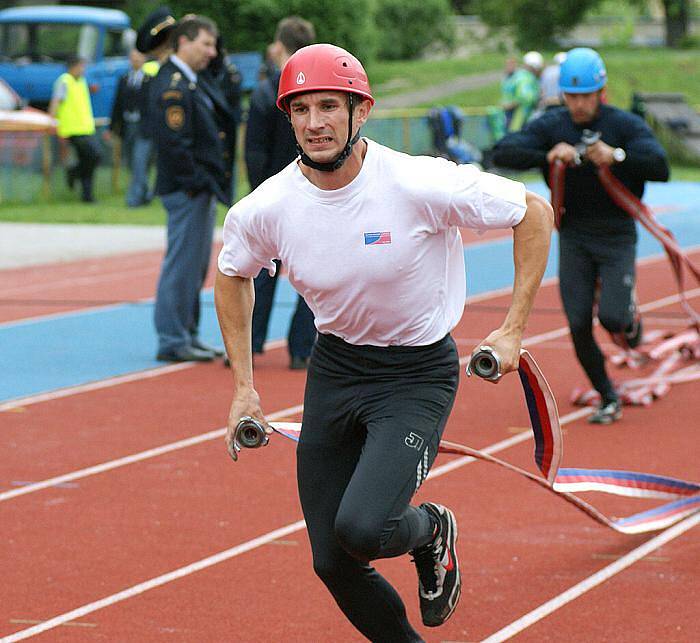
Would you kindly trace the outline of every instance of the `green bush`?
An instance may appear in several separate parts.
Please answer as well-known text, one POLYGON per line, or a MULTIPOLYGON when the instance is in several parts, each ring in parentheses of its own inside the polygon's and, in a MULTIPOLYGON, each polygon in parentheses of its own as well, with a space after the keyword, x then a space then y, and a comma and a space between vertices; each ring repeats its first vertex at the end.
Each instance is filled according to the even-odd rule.
POLYGON ((454 46, 455 34, 452 9, 449 0, 378 0, 376 19, 379 35, 378 53, 380 58, 386 60, 400 60, 420 57, 432 44, 440 44, 448 48, 454 46))

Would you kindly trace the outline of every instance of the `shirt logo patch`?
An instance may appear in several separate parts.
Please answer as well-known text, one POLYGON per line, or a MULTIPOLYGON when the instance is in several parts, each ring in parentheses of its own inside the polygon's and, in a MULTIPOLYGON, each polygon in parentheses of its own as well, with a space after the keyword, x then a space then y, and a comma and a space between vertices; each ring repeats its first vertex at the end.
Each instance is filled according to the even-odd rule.
POLYGON ((390 231, 386 231, 382 232, 364 232, 364 245, 377 245, 390 244, 392 243, 390 231))
POLYGON ((296 83, 299 85, 300 85, 304 84, 306 80, 305 76, 303 72, 299 72, 299 73, 296 79, 296 83))

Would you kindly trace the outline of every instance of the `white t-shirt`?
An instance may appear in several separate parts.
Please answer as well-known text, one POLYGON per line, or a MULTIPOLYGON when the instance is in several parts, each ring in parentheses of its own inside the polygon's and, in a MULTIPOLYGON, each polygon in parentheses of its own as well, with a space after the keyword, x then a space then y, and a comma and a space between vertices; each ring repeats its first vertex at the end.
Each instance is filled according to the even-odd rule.
POLYGON ((526 209, 524 185, 465 165, 459 166, 443 159, 408 156, 366 139, 367 150, 361 170, 351 183, 337 190, 322 190, 312 184, 302 173, 296 160, 229 209, 223 229, 224 245, 218 259, 219 270, 229 276, 253 277, 264 267, 274 272, 273 258, 279 258, 287 268, 291 284, 302 295, 313 312, 318 332, 333 334, 354 345, 428 345, 441 339, 456 326, 462 315, 467 290, 462 240, 457 225, 481 230, 511 227, 520 222, 526 209))

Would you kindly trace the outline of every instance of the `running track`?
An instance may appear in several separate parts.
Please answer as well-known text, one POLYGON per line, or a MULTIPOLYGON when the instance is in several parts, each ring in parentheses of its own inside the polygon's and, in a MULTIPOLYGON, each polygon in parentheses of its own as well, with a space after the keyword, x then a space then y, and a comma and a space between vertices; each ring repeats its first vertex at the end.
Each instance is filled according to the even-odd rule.
MULTIPOLYGON (((295 489, 293 448, 281 438, 259 453, 246 453, 236 466, 229 461, 220 438, 230 396, 230 375, 218 364, 131 370, 122 380, 104 380, 67 390, 43 389, 26 396, 6 395, 0 422, 3 448, 0 458, 0 522, 2 530, 0 605, 0 635, 10 642, 33 635, 45 641, 359 641, 313 575, 295 489), (46 488, 36 483, 64 475, 64 481, 46 488)), ((417 499, 435 498, 454 508, 460 523, 459 549, 465 584, 460 608, 444 628, 421 631, 428 641, 502 640, 512 633, 520 640, 619 641, 694 641, 700 633, 700 618, 694 598, 700 579, 700 540, 694 517, 659 535, 630 537, 608 532, 544 491, 489 465, 441 456, 417 499)), ((566 465, 633 469, 697 480, 697 384, 680 385, 649 409, 627 409, 624 420, 613 427, 594 428, 566 400, 573 385, 581 383, 559 307, 555 282, 542 287, 528 331, 528 345, 554 388, 565 423, 566 465)), ((35 353, 50 347, 51 323, 61 321, 59 300, 71 314, 109 301, 137 301, 151 295, 160 256, 148 252, 98 263, 84 262, 3 273, 3 289, 15 287, 23 300, 3 305, 4 333, 31 315, 36 320, 18 324, 40 328, 35 353)), ((531 449, 517 378, 508 378, 496 387, 480 381, 464 381, 445 437, 479 448, 493 446, 506 460, 531 469, 531 449)), ((267 413, 282 419, 299 419, 304 375, 286 370, 286 350, 271 348, 257 366, 256 379, 267 413)), ((675 323, 672 279, 664 261, 650 256, 640 265, 640 300, 648 310, 648 325, 675 323)), ((481 294, 470 305, 455 334, 462 356, 501 319, 508 297, 494 292, 481 294)), ((413 622, 418 623, 415 571, 405 558, 378 563, 404 596, 413 622)), ((596 497, 592 501, 610 514, 624 515, 645 508, 640 500, 596 497)))

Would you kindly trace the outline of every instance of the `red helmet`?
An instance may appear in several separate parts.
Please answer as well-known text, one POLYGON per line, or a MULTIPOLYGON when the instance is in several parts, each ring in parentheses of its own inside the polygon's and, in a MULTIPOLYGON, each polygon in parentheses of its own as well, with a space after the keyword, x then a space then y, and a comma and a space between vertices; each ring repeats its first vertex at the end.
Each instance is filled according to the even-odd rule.
POLYGON ((342 48, 329 44, 313 44, 300 49, 289 58, 282 71, 279 83, 277 102, 277 107, 289 114, 288 98, 296 94, 322 90, 354 93, 374 103, 366 73, 361 63, 352 55, 342 48))

